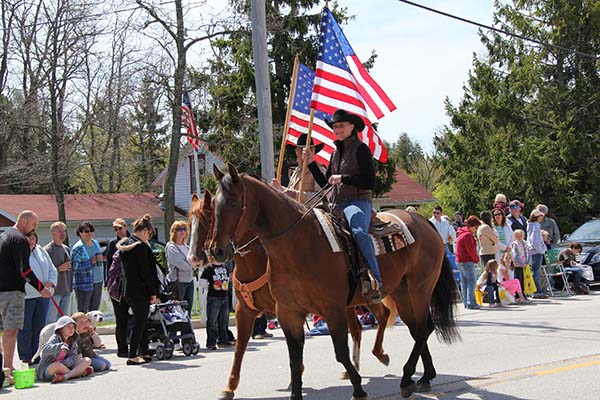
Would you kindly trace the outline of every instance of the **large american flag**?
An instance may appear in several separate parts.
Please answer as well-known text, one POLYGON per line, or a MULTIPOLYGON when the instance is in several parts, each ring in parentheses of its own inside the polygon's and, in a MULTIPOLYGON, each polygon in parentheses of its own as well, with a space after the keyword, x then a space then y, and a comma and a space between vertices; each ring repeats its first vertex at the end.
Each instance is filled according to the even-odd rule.
POLYGON ((383 142, 376 133, 371 124, 397 108, 379 85, 375 82, 362 65, 336 21, 328 8, 324 8, 322 12, 318 59, 316 67, 316 75, 310 107, 328 114, 333 114, 338 108, 362 116, 366 126, 361 135, 361 140, 367 144, 373 153, 373 157, 381 162, 386 162, 388 154, 383 142))
MULTIPOLYGON (((298 137, 303 134, 308 132, 308 128, 310 116, 310 104, 314 82, 315 72, 306 66, 300 63, 297 71, 295 94, 292 103, 292 108, 288 131, 287 141, 293 144, 297 142, 298 137)), ((319 143, 324 143, 325 145, 322 151, 316 154, 315 159, 324 165, 328 165, 331 155, 335 148, 334 141, 336 139, 332 131, 324 120, 331 120, 331 115, 315 110, 313 124, 313 128, 311 136, 314 142, 319 143)))
POLYGON ((187 137, 188 141, 196 152, 200 149, 200 140, 198 134, 197 126, 195 120, 189 96, 188 92, 184 91, 182 98, 182 117, 181 115, 182 124, 186 127, 188 136, 187 137))

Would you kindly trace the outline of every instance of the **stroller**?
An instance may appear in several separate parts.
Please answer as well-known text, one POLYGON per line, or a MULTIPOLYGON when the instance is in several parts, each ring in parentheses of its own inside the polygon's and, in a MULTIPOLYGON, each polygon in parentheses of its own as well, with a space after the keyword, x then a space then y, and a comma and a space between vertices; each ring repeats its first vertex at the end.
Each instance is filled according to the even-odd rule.
POLYGON ((157 343, 154 349, 157 360, 170 359, 173 355, 175 342, 180 340, 183 352, 186 356, 195 355, 199 352, 200 346, 195 337, 190 317, 187 310, 188 306, 186 301, 170 301, 163 303, 151 305, 148 321, 146 325, 146 332, 151 348, 153 343, 157 343))

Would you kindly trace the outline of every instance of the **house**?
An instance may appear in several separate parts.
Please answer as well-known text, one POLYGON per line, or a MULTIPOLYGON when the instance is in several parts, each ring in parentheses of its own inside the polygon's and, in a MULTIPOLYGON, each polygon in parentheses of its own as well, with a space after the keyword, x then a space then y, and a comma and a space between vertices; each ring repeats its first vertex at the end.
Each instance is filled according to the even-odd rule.
MULTIPOLYGON (((197 191, 196 187, 195 178, 196 169, 194 163, 194 159, 192 146, 188 143, 185 147, 181 149, 178 164, 175 186, 175 205, 176 211, 184 215, 189 211, 191 204, 191 199, 194 192, 203 193, 203 188, 197 191)), ((202 177, 208 174, 212 174, 214 164, 222 170, 225 166, 225 162, 216 154, 209 151, 206 143, 201 141, 201 145, 198 154, 198 164, 199 176, 202 177)), ((158 188, 163 194, 167 176, 167 167, 153 181, 152 186, 158 188)))
POLYGON ((434 196, 417 182, 409 176, 400 168, 398 168, 395 175, 396 181, 389 192, 385 195, 374 200, 374 204, 377 209, 404 208, 410 205, 414 206, 422 204, 437 202, 434 196))
MULTIPOLYGON (((113 193, 109 194, 65 194, 65 209, 67 222, 69 242, 71 245, 77 241, 76 229, 81 221, 90 221, 95 227, 95 238, 100 241, 105 241, 115 236, 112 226, 113 220, 118 217, 125 218, 131 227, 132 222, 148 213, 152 218, 153 225, 157 228, 160 241, 164 241, 164 214, 154 193, 113 193)), ((58 209, 54 195, 42 194, 22 194, 18 195, 0 195, 0 229, 14 225, 17 217, 20 212, 26 209, 34 211, 39 217, 39 225, 37 230, 40 244, 44 245, 51 241, 49 229, 51 224, 58 220, 58 209)))

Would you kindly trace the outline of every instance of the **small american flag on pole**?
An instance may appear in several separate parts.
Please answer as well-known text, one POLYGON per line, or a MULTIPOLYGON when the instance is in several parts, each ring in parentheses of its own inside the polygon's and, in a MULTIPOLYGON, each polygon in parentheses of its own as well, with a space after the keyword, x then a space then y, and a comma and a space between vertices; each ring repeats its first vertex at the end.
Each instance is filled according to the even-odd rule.
POLYGON ((187 138, 189 142, 192 146, 195 151, 198 151, 200 148, 200 141, 196 124, 188 92, 184 91, 182 98, 182 118, 181 116, 182 123, 187 129, 187 134, 189 135, 187 138))
POLYGON ((338 109, 343 109, 362 117, 366 126, 361 135, 361 140, 369 146, 374 158, 381 162, 386 162, 388 156, 386 148, 372 126, 371 121, 376 121, 397 108, 379 85, 375 82, 362 65, 336 21, 328 8, 324 8, 322 12, 318 59, 316 69, 316 75, 310 107, 331 115, 338 109))

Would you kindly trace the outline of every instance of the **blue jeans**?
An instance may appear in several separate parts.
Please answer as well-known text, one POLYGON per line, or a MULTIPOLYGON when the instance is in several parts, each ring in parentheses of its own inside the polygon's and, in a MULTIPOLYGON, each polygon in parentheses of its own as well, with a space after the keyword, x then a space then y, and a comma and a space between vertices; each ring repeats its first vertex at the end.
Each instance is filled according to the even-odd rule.
POLYGON ((476 306, 475 295, 476 278, 475 273, 475 263, 471 262, 459 262, 458 265, 461 275, 461 288, 463 297, 463 301, 465 308, 470 308, 476 306))
POLYGON ((95 282, 93 287, 92 296, 90 300, 90 307, 89 311, 92 311, 99 310, 102 297, 103 287, 103 281, 97 283, 96 284, 95 282))
POLYGON ((350 227, 353 238, 357 244, 371 272, 381 286, 382 282, 373 244, 369 235, 369 230, 372 208, 372 204, 370 200, 363 199, 361 200, 350 200, 339 203, 338 206, 341 207, 350 227))
POLYGON ((229 307, 228 298, 226 297, 207 297, 207 322, 206 326, 207 332, 207 347, 216 345, 218 343, 224 343, 228 341, 228 336, 227 334, 229 318, 229 307))
POLYGON ((39 345, 39 334, 45 325, 49 306, 49 299, 38 297, 39 298, 26 299, 25 302, 24 321, 23 328, 19 332, 17 338, 18 352, 20 360, 32 360, 33 355, 37 352, 39 345))
POLYGON ((91 358, 91 367, 92 365, 94 371, 97 372, 107 370, 111 368, 111 362, 102 357, 98 355, 94 356, 96 357, 91 358))
MULTIPOLYGON (((67 294, 55 294, 54 297, 55 300, 64 314, 70 316, 72 313, 71 307, 72 305, 72 292, 67 294)), ((51 304, 48 309, 48 316, 47 314, 46 324, 48 324, 56 322, 60 316, 58 311, 54 305, 55 304, 51 304)))
POLYGON ((565 267, 564 269, 565 273, 571 273, 573 277, 573 282, 575 290, 579 290, 583 272, 581 268, 575 267, 565 267))
POLYGON ((534 294, 544 294, 544 292, 541 288, 540 282, 541 274, 541 267, 543 256, 543 254, 532 254, 531 257, 531 269, 533 277, 537 290, 534 294))
POLYGON ((194 297, 194 282, 192 281, 190 282, 179 282, 179 299, 187 301, 188 305, 187 310, 191 319, 194 297))

